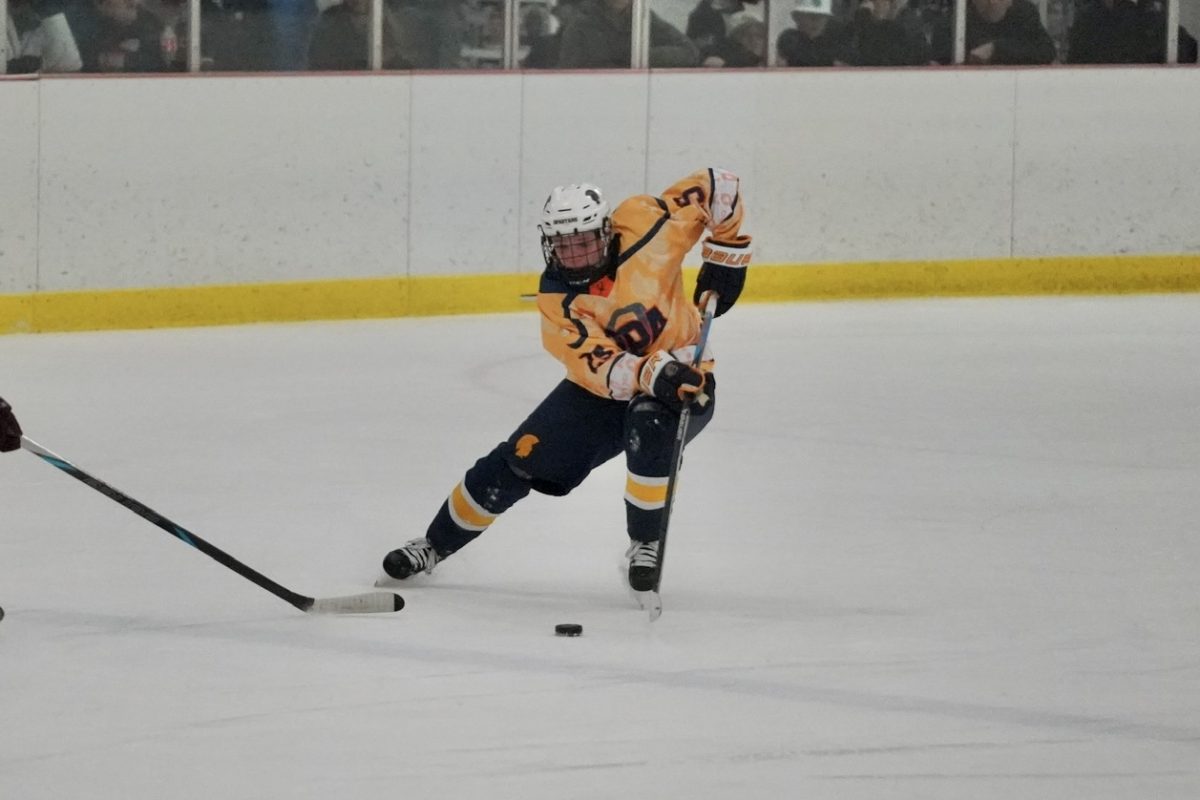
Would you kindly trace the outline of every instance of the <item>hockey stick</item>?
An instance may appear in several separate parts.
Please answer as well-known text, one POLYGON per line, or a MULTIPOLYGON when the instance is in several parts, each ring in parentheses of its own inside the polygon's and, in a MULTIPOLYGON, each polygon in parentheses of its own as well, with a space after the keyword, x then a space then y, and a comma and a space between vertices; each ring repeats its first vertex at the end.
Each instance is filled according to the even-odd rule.
POLYGON ((26 437, 21 436, 21 447, 130 510, 250 581, 306 613, 323 614, 369 613, 399 611, 405 606, 402 596, 388 592, 377 592, 329 598, 312 598, 294 592, 282 586, 136 500, 85 472, 70 462, 26 437))
MULTIPOLYGON (((690 422, 692 403, 696 402, 704 405, 708 400, 707 396, 701 395, 695 399, 685 402, 681 411, 674 440, 663 515, 661 520, 658 553, 658 567, 648 609, 650 622, 656 620, 662 613, 661 597, 659 592, 665 560, 668 530, 674 499, 678 475, 681 468, 683 452, 690 422)), ((698 368, 701 364, 714 317, 718 298, 714 291, 709 297, 705 305, 699 341, 691 366, 698 368)))

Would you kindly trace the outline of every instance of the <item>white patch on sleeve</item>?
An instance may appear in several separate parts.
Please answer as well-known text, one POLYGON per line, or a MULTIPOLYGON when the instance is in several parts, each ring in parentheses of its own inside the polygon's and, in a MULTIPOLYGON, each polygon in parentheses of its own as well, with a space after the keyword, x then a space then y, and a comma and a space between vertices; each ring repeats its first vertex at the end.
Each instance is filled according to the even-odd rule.
MULTIPOLYGON (((687 345, 671 351, 671 355, 677 360, 688 364, 692 364, 695 357, 696 345, 687 345)), ((710 361, 715 359, 710 342, 706 343, 701 362, 710 361)))
POLYGON ((631 353, 623 353, 611 366, 609 374, 609 387, 612 397, 616 400, 627 401, 632 399, 638 388, 638 372, 639 358, 631 353))
POLYGON ((710 230, 725 222, 733 213, 739 190, 739 179, 733 172, 713 167, 712 171, 714 179, 713 195, 710 202, 710 210, 711 220, 709 226, 710 230))

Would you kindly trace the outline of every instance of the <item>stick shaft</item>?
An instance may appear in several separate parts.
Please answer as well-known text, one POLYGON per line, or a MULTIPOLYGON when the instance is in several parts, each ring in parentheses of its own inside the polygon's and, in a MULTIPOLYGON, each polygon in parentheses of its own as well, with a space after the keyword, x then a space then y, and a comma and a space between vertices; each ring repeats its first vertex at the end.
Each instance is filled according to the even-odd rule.
POLYGON ((86 472, 64 458, 43 447, 23 435, 20 446, 38 457, 137 514, 178 539, 207 555, 229 569, 306 613, 314 604, 314 599, 289 590, 213 545, 140 502, 86 472))
MULTIPOLYGON (((667 538, 678 477, 681 468, 683 452, 690 422, 692 401, 687 401, 681 411, 673 445, 664 508, 660 526, 657 574, 655 578, 654 593, 659 592, 665 561, 667 538)), ((698 367, 701 363, 715 314, 717 299, 715 293, 710 296, 705 308, 699 340, 692 363, 692 367, 698 367)))

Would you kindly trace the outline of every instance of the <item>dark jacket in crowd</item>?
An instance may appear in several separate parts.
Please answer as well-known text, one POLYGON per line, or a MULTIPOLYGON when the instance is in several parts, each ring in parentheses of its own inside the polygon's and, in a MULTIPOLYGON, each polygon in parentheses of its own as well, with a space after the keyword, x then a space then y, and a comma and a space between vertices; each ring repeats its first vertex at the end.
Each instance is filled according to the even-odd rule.
POLYGON ((814 39, 810 39, 795 28, 788 28, 781 33, 777 40, 777 55, 790 67, 824 67, 854 63, 854 30, 850 24, 831 18, 822 33, 814 39))
MULTIPOLYGON (((687 37, 694 42, 703 54, 706 49, 716 47, 718 43, 726 39, 729 33, 726 14, 715 8, 711 0, 701 0, 689 14, 685 32, 687 37)), ((745 9, 745 3, 739 2, 727 12, 731 14, 740 12, 745 9)))
POLYGON ((554 68, 559 66, 562 32, 561 30, 554 34, 539 36, 532 41, 526 57, 522 63, 523 68, 538 69, 554 68))
MULTIPOLYGON (((313 30, 308 56, 308 68, 314 70, 347 71, 364 71, 369 70, 367 18, 356 15, 346 4, 340 3, 327 9, 321 13, 313 30)), ((383 69, 407 69, 412 67, 399 58, 393 34, 388 20, 385 16, 383 27, 383 69)))
MULTIPOLYGON (((603 0, 584 0, 579 6, 577 17, 570 22, 562 32, 559 66, 563 68, 629 68, 631 61, 632 9, 614 15, 603 0)), ((651 67, 694 67, 699 63, 698 48, 683 34, 651 11, 650 18, 650 49, 649 58, 651 67)))
MULTIPOLYGON (((1068 63, 1110 63, 1115 64, 1166 63, 1166 13, 1159 3, 1147 1, 1115 0, 1111 8, 1096 0, 1082 8, 1070 31, 1067 58, 1068 63)), ((1178 30, 1178 62, 1183 63, 1197 63, 1197 40, 1181 25, 1178 30)))
POLYGON ((163 26, 153 14, 139 7, 134 21, 126 25, 100 14, 92 2, 72 8, 68 15, 68 20, 75 34, 84 72, 118 71, 129 72, 156 72, 170 69, 162 51, 161 37, 163 26), (123 57, 123 68, 101 65, 102 54, 120 53, 123 57))
POLYGON ((724 39, 727 33, 724 15, 713 7, 712 0, 702 0, 689 14, 685 35, 702 48, 707 45, 713 45, 718 41, 724 39))
POLYGON ((324 10, 319 16, 313 29, 308 55, 308 68, 314 70, 351 70, 364 71, 369 69, 367 31, 356 24, 355 15, 346 5, 340 3, 324 10))
POLYGON ((923 30, 919 12, 906 8, 897 18, 885 20, 875 19, 868 9, 856 13, 854 20, 854 59, 852 63, 858 66, 913 66, 929 64, 932 60, 932 52, 923 30))
MULTIPOLYGON (((973 4, 967 5, 965 47, 968 56, 973 49, 989 42, 994 43, 994 55, 989 63, 997 65, 1029 65, 1054 63, 1056 55, 1054 43, 1042 23, 1038 9, 1030 0, 1013 0, 1012 5, 1002 19, 994 23, 986 21, 978 15, 973 4)), ((936 60, 947 65, 953 61, 953 37, 948 25, 936 30, 933 47, 936 60)))
POLYGON ((702 50, 701 54, 702 64, 704 58, 713 57, 721 59, 724 68, 749 68, 765 66, 765 54, 752 52, 735 38, 730 37, 719 40, 711 46, 702 50))

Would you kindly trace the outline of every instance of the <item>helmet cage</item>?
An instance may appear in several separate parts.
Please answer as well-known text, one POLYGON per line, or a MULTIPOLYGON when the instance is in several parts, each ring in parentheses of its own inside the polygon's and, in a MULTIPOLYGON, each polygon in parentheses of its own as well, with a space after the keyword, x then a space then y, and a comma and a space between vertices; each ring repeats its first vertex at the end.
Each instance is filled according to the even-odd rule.
POLYGON ((586 183, 554 187, 543 207, 539 227, 544 258, 548 271, 575 288, 584 288, 608 272, 610 260, 612 229, 609 207, 598 186, 586 183))
POLYGON ((577 287, 585 287, 606 274, 609 268, 611 239, 611 221, 605 218, 600 228, 586 231, 548 235, 543 232, 541 239, 543 254, 547 268, 554 271, 568 284, 577 287))

